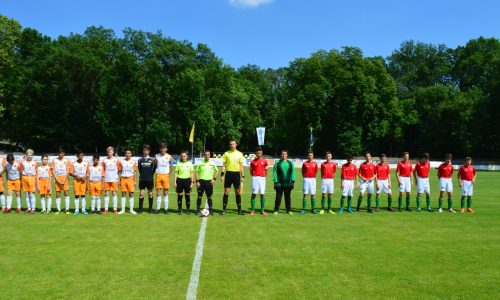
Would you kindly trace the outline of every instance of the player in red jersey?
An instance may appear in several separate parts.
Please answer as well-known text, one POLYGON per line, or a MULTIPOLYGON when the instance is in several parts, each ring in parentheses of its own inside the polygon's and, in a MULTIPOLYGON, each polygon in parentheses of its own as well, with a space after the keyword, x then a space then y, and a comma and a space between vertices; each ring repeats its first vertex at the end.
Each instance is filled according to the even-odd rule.
POLYGON ((250 214, 252 217, 255 213, 256 196, 260 193, 261 213, 263 215, 267 215, 264 209, 265 203, 266 178, 268 171, 268 164, 267 160, 263 156, 263 150, 259 146, 256 150, 256 157, 251 161, 250 166, 250 172, 252 176, 252 186, 251 205, 251 209, 250 214))
POLYGON ((417 211, 420 212, 421 210, 421 194, 426 193, 426 207, 427 211, 432 212, 430 205, 430 191, 429 174, 430 170, 429 153, 423 153, 419 162, 417 162, 413 171, 414 178, 417 186, 417 199, 416 197, 417 205, 417 211))
POLYGON ((452 201, 453 184, 452 181, 453 168, 452 161, 452 154, 445 154, 445 162, 440 165, 438 169, 438 175, 440 188, 439 201, 439 212, 442 212, 443 200, 442 200, 444 192, 447 192, 448 198, 448 211, 451 213, 455 213, 455 211, 452 207, 453 202, 452 201))
POLYGON ((358 176, 360 180, 360 192, 357 203, 356 213, 359 213, 362 200, 365 192, 367 192, 367 212, 372 213, 375 211, 371 208, 372 200, 372 196, 375 190, 374 187, 374 180, 376 177, 376 168, 372 161, 370 152, 366 152, 364 158, 365 156, 365 161, 359 167, 358 176))
POLYGON ((314 155, 312 151, 307 151, 307 161, 304 162, 302 166, 303 184, 303 207, 300 214, 305 214, 306 210, 307 200, 307 196, 311 194, 311 212, 316 215, 318 212, 315 208, 316 181, 316 177, 318 170, 318 166, 314 159, 314 155))
POLYGON ((353 213, 352 208, 352 199, 355 183, 357 186, 357 180, 358 170, 355 164, 352 163, 353 157, 352 155, 347 155, 347 163, 343 164, 341 170, 341 184, 342 194, 340 202, 339 214, 343 214, 343 210, 345 197, 347 197, 348 206, 347 213, 353 213))
POLYGON ((411 176, 412 168, 412 164, 409 160, 409 152, 403 152, 403 160, 398 163, 396 170, 397 178, 399 186, 398 209, 400 213, 402 210, 402 203, 403 195, 406 194, 406 211, 413 211, 410 207, 410 197, 412 182, 411 176))
POLYGON ((322 187, 322 201, 321 199, 322 209, 320 210, 320 214, 324 214, 326 201, 326 196, 328 196, 328 205, 327 209, 330 214, 335 214, 332 208, 332 196, 334 192, 334 176, 336 171, 337 165, 336 163, 332 161, 333 155, 330 151, 326 151, 326 160, 321 165, 322 187))
POLYGON ((394 210, 392 207, 392 193, 391 189, 390 170, 389 164, 387 162, 387 158, 386 154, 380 154, 380 163, 376 165, 377 182, 376 201, 376 211, 380 211, 380 193, 385 192, 388 196, 388 205, 387 210, 393 212, 394 210))
POLYGON ((467 212, 474 213, 474 211, 472 208, 472 202, 473 186, 475 182, 477 175, 476 171, 473 165, 472 166, 472 161, 471 157, 466 157, 464 161, 464 165, 462 165, 458 172, 457 178, 458 176, 459 185, 462 189, 461 204, 461 208, 460 212, 463 213, 465 212, 465 198, 467 198, 467 212))

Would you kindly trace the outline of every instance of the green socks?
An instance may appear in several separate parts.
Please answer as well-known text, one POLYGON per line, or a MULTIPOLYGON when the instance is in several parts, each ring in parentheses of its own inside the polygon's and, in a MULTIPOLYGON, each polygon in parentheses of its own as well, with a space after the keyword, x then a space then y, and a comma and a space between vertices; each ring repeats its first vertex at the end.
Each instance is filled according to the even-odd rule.
POLYGON ((370 209, 372 204, 372 200, 371 196, 368 196, 368 202, 367 200, 368 204, 367 208, 370 209))
POLYGON ((252 196, 251 199, 251 211, 254 211, 256 202, 255 196, 252 196))
POLYGON ((324 197, 322 197, 321 202, 321 206, 324 211, 326 203, 326 198, 324 197))
POLYGON ((376 196, 376 208, 379 209, 380 207, 380 197, 378 196, 376 196))
POLYGON ((421 197, 419 196, 418 195, 416 199, 417 205, 417 209, 420 209, 421 207, 421 197))
POLYGON ((388 195, 388 208, 391 208, 392 204, 392 196, 390 195, 388 195))
POLYGON ((430 204, 430 200, 431 200, 429 195, 427 195, 426 198, 426 203, 427 209, 430 209, 431 208, 430 204))
POLYGON ((398 199, 398 208, 401 209, 402 209, 402 196, 399 196, 398 199))
POLYGON ((408 195, 406 198, 406 208, 409 209, 410 205, 410 198, 408 195))
POLYGON ((448 209, 451 209, 452 207, 452 199, 450 198, 448 198, 448 209))
POLYGON ((465 196, 462 196, 461 199, 461 209, 464 209, 465 205, 465 196))
POLYGON ((345 201, 345 197, 343 196, 341 196, 340 203, 340 209, 343 209, 344 207, 345 201))
POLYGON ((329 196, 328 199, 328 209, 329 211, 332 207, 333 202, 332 197, 329 196))
POLYGON ((362 197, 361 194, 358 198, 357 203, 357 208, 359 211, 362 201, 362 197))
POLYGON ((303 206, 302 210, 305 210, 306 208, 307 203, 307 199, 305 198, 303 198, 303 206))
POLYGON ((264 211, 265 205, 266 200, 265 199, 263 196, 260 201, 261 207, 261 211, 264 211))
POLYGON ((315 198, 311 198, 311 209, 314 210, 315 208, 316 202, 315 198))
POLYGON ((472 206, 472 199, 469 195, 467 198, 467 208, 471 208, 472 206))
POLYGON ((352 205, 352 197, 350 196, 348 196, 348 202, 347 200, 348 204, 348 209, 351 209, 352 205))
POLYGON ((443 205, 443 201, 442 198, 439 198, 439 202, 438 200, 439 204, 439 209, 442 209, 443 205))

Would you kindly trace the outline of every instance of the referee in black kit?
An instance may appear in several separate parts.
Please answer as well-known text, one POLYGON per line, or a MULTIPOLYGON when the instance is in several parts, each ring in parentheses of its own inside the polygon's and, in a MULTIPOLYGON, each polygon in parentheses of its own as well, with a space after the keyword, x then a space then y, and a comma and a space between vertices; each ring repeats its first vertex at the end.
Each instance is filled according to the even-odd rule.
POLYGON ((153 158, 149 156, 150 152, 150 146, 146 144, 143 147, 143 156, 138 160, 139 180, 140 197, 139 200, 139 208, 138 213, 142 213, 143 211, 144 198, 146 188, 148 191, 148 195, 149 213, 152 214, 153 212, 153 201, 154 179, 154 175, 156 167, 155 163, 153 158))

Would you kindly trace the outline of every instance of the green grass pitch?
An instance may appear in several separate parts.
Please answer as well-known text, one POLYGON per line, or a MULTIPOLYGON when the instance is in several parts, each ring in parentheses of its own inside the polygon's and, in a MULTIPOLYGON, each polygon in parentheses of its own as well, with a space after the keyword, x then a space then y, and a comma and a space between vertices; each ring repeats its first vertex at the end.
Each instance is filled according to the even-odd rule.
MULTIPOLYGON (((357 215, 298 215, 238 216, 233 211, 224 217, 216 215, 208 218, 198 293, 198 299, 263 299, 387 298, 414 299, 500 299, 500 172, 479 172, 473 199, 475 214, 414 212, 392 213, 384 211, 374 214, 361 213, 357 215)), ((57 298, 62 299, 150 299, 154 298, 181 299, 186 297, 201 221, 200 217, 171 215, 78 215, 0 215, 0 294, 3 299, 57 298)), ((294 208, 302 207, 300 178, 291 198, 294 208)), ((437 207, 437 179, 433 170, 431 179, 432 207, 437 207)), ((268 175, 267 209, 272 209, 274 201, 271 179, 268 175)), ((218 180, 214 197, 215 208, 221 208, 222 187, 218 180)), ((249 206, 250 178, 247 174, 243 199, 245 209, 249 206)), ((460 207, 459 187, 454 177, 454 208, 460 207)), ((339 207, 340 187, 338 175, 335 184, 334 207, 339 207)), ((170 192, 170 209, 176 208, 176 195, 170 192)), ((236 208, 233 193, 230 197, 230 209, 236 208)), ((382 195, 382 207, 387 205, 387 197, 382 195)), ((415 191, 412 191, 412 206, 415 206, 415 191)), ((397 190, 393 179, 393 194, 397 190)))

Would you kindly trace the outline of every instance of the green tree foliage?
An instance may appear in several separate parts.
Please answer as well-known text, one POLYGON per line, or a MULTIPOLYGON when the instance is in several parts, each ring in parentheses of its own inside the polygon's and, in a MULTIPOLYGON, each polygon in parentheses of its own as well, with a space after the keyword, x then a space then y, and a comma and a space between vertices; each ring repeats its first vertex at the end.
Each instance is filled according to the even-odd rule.
POLYGON ((315 140, 313 149, 320 153, 328 149, 341 156, 349 153, 359 155, 366 150, 395 156, 406 150, 413 152, 430 152, 435 158, 448 151, 458 155, 472 154, 476 156, 497 157, 500 150, 499 125, 500 115, 500 42, 496 39, 479 38, 455 49, 411 41, 405 42, 386 59, 379 57, 365 57, 360 49, 351 47, 328 51, 317 51, 309 57, 295 59, 288 66, 274 70, 248 65, 235 69, 225 63, 205 44, 193 45, 189 42, 168 38, 160 32, 153 33, 126 28, 120 36, 112 30, 101 27, 90 27, 81 34, 73 34, 52 39, 31 28, 22 28, 17 21, 0 15, 0 113, 4 108, 0 138, 22 143, 40 151, 54 151, 59 145, 71 151, 78 149, 102 152, 109 144, 121 149, 128 146, 139 152, 142 143, 156 145, 165 142, 173 152, 191 148, 188 139, 192 124, 196 123, 195 152, 202 151, 205 140, 208 149, 224 151, 229 138, 237 138, 243 151, 251 151, 257 144, 255 127, 266 126, 266 152, 276 154, 280 148, 287 147, 293 155, 302 155, 309 147, 309 128, 313 128, 315 140))

